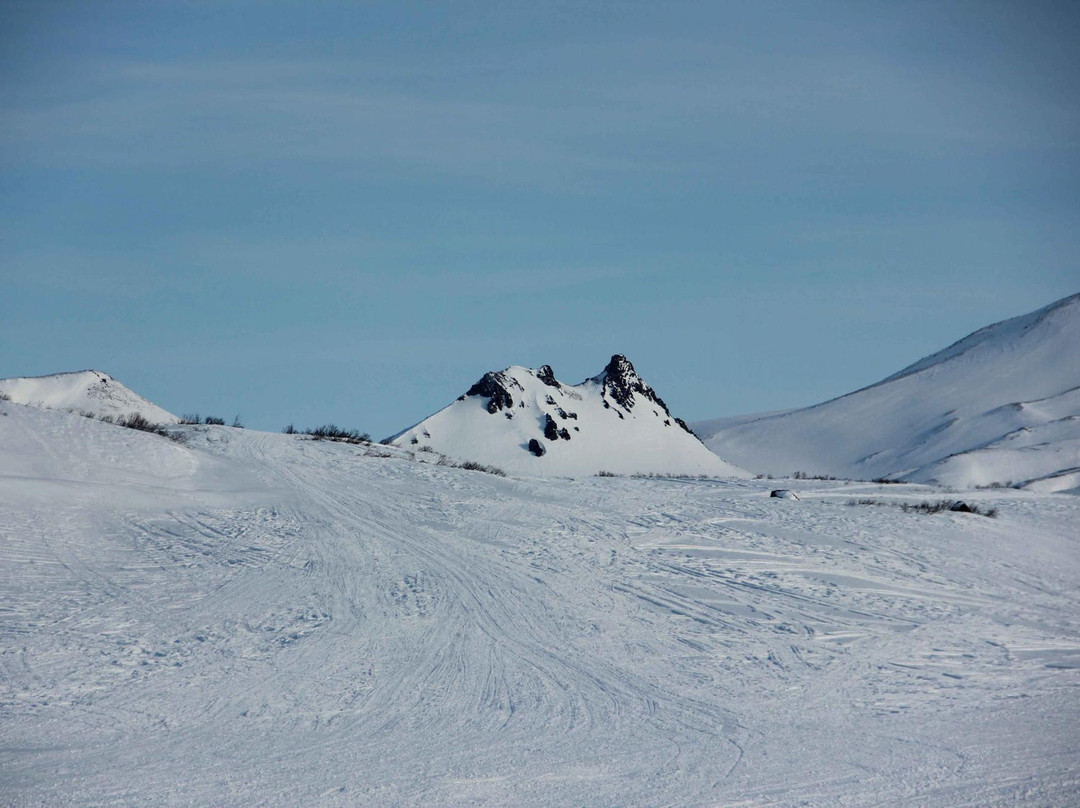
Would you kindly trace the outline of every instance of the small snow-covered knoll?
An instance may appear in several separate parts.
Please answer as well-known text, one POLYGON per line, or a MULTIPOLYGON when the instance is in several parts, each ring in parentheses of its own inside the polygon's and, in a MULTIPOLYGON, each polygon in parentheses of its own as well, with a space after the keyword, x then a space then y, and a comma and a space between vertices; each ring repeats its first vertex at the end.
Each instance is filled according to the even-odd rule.
POLYGON ((99 417, 105 415, 116 417, 137 413, 154 423, 178 423, 177 417, 134 392, 107 374, 96 370, 85 370, 41 376, 0 379, 0 393, 8 397, 13 403, 91 414, 99 417))
POLYGON ((795 471, 865 479, 884 477, 965 487, 1012 484, 1047 491, 1075 490, 1080 486, 1080 293, 1031 313, 991 325, 871 386, 812 407, 762 416, 694 424, 696 430, 713 451, 754 471, 785 474, 795 471))
POLYGON ((453 404, 389 439, 393 444, 498 466, 508 471, 541 476, 570 476, 595 474, 602 471, 623 474, 701 474, 713 476, 747 476, 709 451, 680 419, 673 417, 664 401, 640 378, 626 356, 614 355, 602 373, 577 385, 565 385, 556 379, 550 365, 534 369, 515 366, 486 374, 453 404))

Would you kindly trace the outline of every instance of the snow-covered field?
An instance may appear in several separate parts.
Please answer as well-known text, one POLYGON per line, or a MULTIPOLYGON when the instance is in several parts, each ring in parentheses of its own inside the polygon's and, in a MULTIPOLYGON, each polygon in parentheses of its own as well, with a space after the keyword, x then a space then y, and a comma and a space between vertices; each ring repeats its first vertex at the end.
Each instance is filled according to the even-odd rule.
POLYGON ((806 481, 597 478, 506 478, 434 465, 428 455, 220 427, 186 427, 188 445, 72 415, 0 402, 0 803, 15 805, 1014 805, 1067 806, 1080 800, 1080 497, 1009 490, 963 493, 965 500, 1001 510, 998 519, 962 513, 918 514, 883 505, 847 505, 858 498, 916 502, 944 496, 940 488, 806 481), (769 499, 770 487, 794 487, 801 500, 769 499))

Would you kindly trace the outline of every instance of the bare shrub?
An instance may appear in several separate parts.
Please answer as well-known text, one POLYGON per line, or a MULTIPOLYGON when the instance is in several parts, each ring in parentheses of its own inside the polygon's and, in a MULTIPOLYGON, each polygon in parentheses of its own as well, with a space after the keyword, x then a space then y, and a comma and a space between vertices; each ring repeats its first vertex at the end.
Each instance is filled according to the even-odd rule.
POLYGON ((804 471, 795 471, 792 476, 793 479, 802 480, 819 480, 830 481, 837 480, 837 477, 829 475, 819 474, 810 474, 804 471))
POLYGON ((350 430, 339 427, 332 423, 308 429, 303 432, 318 440, 331 440, 359 444, 370 444, 372 440, 369 433, 359 431, 354 429, 350 430))
POLYGON ((457 465, 457 467, 466 470, 478 471, 502 477, 507 476, 504 470, 496 466, 483 464, 472 461, 465 461, 457 465))
POLYGON ((897 507, 906 513, 935 514, 944 512, 965 513, 970 513, 996 519, 999 510, 995 507, 987 508, 957 500, 943 499, 935 501, 924 501, 919 503, 899 502, 869 498, 848 500, 847 505, 852 506, 886 506, 897 507))
POLYGON ((120 416, 113 421, 109 416, 103 416, 101 420, 108 423, 114 423, 119 426, 158 435, 167 438, 183 445, 187 443, 188 436, 184 431, 171 431, 161 424, 154 423, 139 413, 131 413, 125 416, 120 416))

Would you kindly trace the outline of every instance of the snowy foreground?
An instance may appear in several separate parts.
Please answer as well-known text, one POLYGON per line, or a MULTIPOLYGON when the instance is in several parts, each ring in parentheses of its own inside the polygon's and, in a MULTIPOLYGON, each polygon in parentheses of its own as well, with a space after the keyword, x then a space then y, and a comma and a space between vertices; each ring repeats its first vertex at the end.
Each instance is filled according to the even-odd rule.
POLYGON ((859 497, 915 502, 943 497, 941 488, 787 480, 802 500, 768 499, 777 482, 610 478, 514 479, 434 465, 426 455, 218 427, 187 427, 189 445, 71 415, 0 402, 0 803, 18 805, 789 805, 1066 806, 1080 800, 1080 497, 1007 490, 964 492, 965 500, 1001 510, 998 519, 961 513, 918 514, 883 505, 846 505, 859 497))

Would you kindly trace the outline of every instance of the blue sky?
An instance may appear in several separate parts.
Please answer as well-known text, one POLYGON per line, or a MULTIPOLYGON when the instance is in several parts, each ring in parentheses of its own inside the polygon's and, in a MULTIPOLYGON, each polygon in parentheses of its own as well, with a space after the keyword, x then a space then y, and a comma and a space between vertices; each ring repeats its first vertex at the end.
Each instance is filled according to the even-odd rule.
POLYGON ((599 373, 612 352, 626 353, 677 414, 688 420, 811 404, 875 381, 982 326, 1080 291, 1080 15, 1071 4, 986 2, 525 3, 0 3, 0 377, 101 368, 171 411, 239 415, 251 426, 268 429, 333 421, 385 437, 447 404, 489 368, 550 363, 565 382, 599 373))

